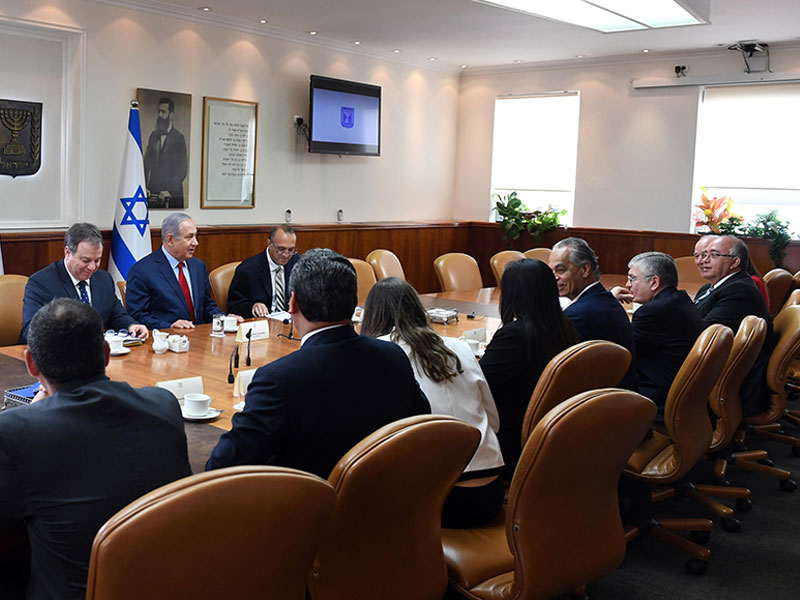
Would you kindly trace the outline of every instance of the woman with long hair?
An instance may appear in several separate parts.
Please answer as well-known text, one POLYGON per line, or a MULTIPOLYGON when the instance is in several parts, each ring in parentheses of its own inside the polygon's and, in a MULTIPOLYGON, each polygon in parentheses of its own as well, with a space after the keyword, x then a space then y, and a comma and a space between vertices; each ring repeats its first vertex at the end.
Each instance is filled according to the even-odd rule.
POLYGON ((361 334, 396 342, 408 355, 416 376, 430 403, 432 413, 452 415, 481 430, 481 443, 461 478, 449 495, 443 511, 442 524, 447 527, 472 527, 488 522, 498 513, 503 503, 504 487, 499 475, 503 462, 496 433, 499 423, 497 411, 490 390, 471 349, 465 342, 451 338, 442 338, 429 327, 426 313, 413 287, 403 280, 391 277, 380 280, 370 291, 364 307, 361 334))
POLYGON ((555 278, 547 263, 534 259, 523 259, 508 264, 502 276, 501 285, 500 313, 502 325, 496 332, 488 346, 480 364, 496 403, 500 418, 499 439, 505 462, 504 477, 510 480, 521 453, 521 427, 530 397, 543 369, 556 354, 579 341, 572 325, 562 312, 555 278))

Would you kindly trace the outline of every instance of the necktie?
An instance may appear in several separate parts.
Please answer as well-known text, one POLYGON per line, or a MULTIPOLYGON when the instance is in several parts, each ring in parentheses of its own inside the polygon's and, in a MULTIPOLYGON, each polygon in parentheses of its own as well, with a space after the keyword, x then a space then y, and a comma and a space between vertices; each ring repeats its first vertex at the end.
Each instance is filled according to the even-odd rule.
POLYGON ((86 281, 80 281, 78 284, 80 298, 81 302, 82 302, 88 305, 91 305, 89 297, 87 291, 87 285, 86 281))
POLYGON ((194 324, 195 320, 195 314, 192 301, 190 290, 186 279, 183 270, 184 266, 182 262, 178 263, 179 273, 179 283, 184 295, 185 300, 187 304, 189 311, 190 319, 194 324))
POLYGON ((279 266, 275 270, 275 306, 277 310, 284 311, 286 310, 284 287, 283 267, 279 266))

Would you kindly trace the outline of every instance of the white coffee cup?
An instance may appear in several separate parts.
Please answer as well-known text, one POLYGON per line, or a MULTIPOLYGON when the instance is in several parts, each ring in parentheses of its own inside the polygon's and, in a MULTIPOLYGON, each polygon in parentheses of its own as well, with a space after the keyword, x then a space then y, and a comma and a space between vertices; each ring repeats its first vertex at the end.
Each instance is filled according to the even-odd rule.
POLYGON ((123 338, 115 336, 108 336, 106 340, 110 348, 111 354, 117 354, 123 351, 123 338))
POLYGON ((204 417, 209 412, 211 400, 210 396, 200 393, 188 393, 184 395, 184 412, 187 416, 194 417, 204 417))
POLYGON ((237 320, 235 316, 225 316, 224 321, 224 331, 229 332, 236 332, 238 328, 237 320))
POLYGON ((480 340, 468 339, 466 340, 465 340, 469 346, 473 354, 478 354, 480 347, 480 340))

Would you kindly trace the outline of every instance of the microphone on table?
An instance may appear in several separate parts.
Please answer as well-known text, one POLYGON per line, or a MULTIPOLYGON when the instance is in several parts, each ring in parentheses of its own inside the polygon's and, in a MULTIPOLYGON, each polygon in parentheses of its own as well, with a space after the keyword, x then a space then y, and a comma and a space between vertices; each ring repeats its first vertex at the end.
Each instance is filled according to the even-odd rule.
POLYGON ((247 330, 246 336, 247 340, 247 347, 246 366, 251 366, 251 346, 252 328, 247 330))
POLYGON ((283 337, 290 340, 295 340, 299 339, 295 337, 293 335, 293 320, 286 319, 285 318, 284 323, 285 325, 288 321, 290 324, 290 330, 288 335, 282 334, 283 333, 278 334, 278 337, 283 337))
POLYGON ((233 384, 235 379, 233 373, 234 363, 234 355, 236 359, 236 368, 238 368, 238 351, 239 347, 237 343, 231 355, 229 361, 229 366, 228 383, 233 384))

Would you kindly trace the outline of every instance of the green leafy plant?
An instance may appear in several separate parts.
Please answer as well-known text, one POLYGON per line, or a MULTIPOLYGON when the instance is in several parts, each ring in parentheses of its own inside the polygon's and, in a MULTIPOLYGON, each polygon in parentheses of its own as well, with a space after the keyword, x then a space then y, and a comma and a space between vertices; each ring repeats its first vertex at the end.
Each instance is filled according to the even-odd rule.
POLYGON ((781 220, 777 214, 777 209, 764 214, 760 214, 744 226, 744 234, 750 236, 766 238, 770 240, 769 250, 769 254, 776 267, 784 268, 784 260, 787 254, 785 250, 791 239, 788 227, 788 223, 781 220))
POLYGON ((559 224, 560 217, 566 214, 567 210, 556 210, 550 207, 544 210, 530 211, 526 205, 519 199, 516 191, 502 197, 498 194, 491 194, 495 201, 495 205, 503 238, 508 246, 510 241, 518 239, 525 230, 540 241, 542 233, 556 228, 559 224))

